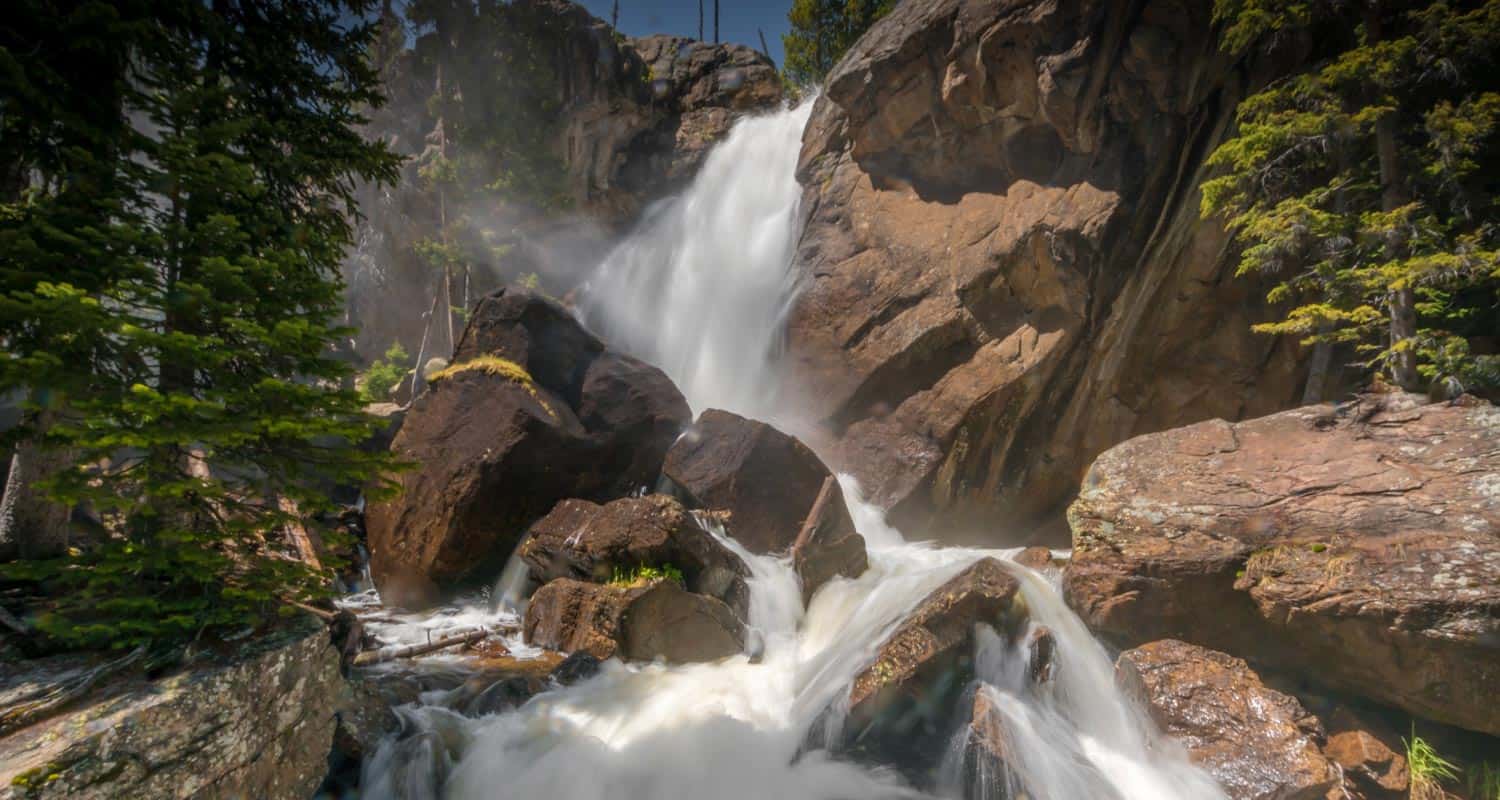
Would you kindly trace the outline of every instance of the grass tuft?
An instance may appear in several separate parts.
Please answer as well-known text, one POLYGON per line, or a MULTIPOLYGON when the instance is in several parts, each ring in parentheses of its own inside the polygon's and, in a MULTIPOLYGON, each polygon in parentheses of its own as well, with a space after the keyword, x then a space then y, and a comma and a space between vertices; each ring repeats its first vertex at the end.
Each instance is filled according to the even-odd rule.
POLYGON ((668 563, 657 566, 650 566, 642 564, 632 568, 618 566, 614 567, 609 584, 613 586, 626 587, 631 587, 664 579, 671 580, 682 586, 686 584, 682 571, 674 565, 668 563))
POLYGON ((1442 757, 1429 743, 1417 736, 1413 727, 1412 737, 1406 742, 1406 755, 1410 777, 1410 800, 1441 800, 1446 796, 1441 784, 1457 780, 1459 767, 1442 757))

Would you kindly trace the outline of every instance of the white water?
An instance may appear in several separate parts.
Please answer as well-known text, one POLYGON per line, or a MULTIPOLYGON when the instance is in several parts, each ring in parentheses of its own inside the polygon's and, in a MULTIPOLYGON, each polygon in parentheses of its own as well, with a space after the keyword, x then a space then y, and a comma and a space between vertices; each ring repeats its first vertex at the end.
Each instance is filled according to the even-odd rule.
POLYGON ((608 255, 583 292, 583 322, 610 342, 663 369, 680 388, 696 412, 712 406, 762 418, 775 412, 771 363, 792 289, 789 279, 801 189, 794 177, 802 131, 812 106, 808 102, 793 111, 742 120, 710 154, 688 191, 653 207, 640 226, 608 255))
MULTIPOLYGON (((743 655, 712 664, 671 667, 611 662, 592 680, 541 694, 514 712, 470 720, 440 707, 441 696, 401 711, 408 733, 386 741, 367 763, 363 784, 368 797, 440 797, 462 800, 517 797, 565 800, 761 800, 965 796, 959 757, 950 756, 937 786, 912 788, 889 770, 803 749, 814 726, 834 724, 853 678, 868 664, 882 641, 927 594, 981 557, 1010 558, 1015 551, 938 548, 906 543, 846 478, 843 486, 857 526, 869 543, 870 568, 860 579, 831 581, 804 607, 789 561, 750 554, 716 530, 752 570, 749 623, 764 646, 758 663, 743 655)), ((684 196, 668 203, 605 261, 585 298, 590 322, 608 337, 661 366, 680 384, 694 409, 721 407, 766 419, 792 416, 774 407, 773 350, 790 292, 787 280, 799 194, 792 174, 808 109, 804 108, 739 123, 684 196)), ((974 788, 973 798, 1006 798, 1006 780, 1023 782, 1032 800, 1186 800, 1223 796, 1115 687, 1109 656, 1065 606, 1052 580, 1013 563, 1033 625, 1047 625, 1057 641, 1053 680, 1037 688, 1023 677, 1026 654, 986 629, 978 630, 977 689, 995 700, 1014 772, 974 788)), ((377 632, 395 639, 426 635, 431 628, 494 622, 498 617, 476 606, 451 610, 444 619, 400 619, 377 632)), ((948 746, 954 755, 966 744, 961 733, 948 746)), ((512 595, 518 584, 513 573, 501 591, 512 595)))

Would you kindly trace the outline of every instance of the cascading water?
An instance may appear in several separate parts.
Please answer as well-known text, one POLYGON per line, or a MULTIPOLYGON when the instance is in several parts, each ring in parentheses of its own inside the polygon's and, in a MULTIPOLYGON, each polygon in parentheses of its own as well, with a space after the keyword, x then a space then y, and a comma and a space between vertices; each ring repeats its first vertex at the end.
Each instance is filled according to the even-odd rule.
MULTIPOLYGON (((1006 741, 1009 773, 975 783, 963 775, 964 731, 955 736, 939 785, 917 791, 890 769, 845 761, 820 750, 804 750, 814 725, 824 725, 882 642, 929 593, 982 557, 1010 560, 1016 551, 941 548, 906 542, 845 478, 844 491, 857 527, 867 539, 870 567, 859 579, 830 581, 804 606, 790 560, 750 554, 707 519, 701 521, 750 566, 750 639, 764 643, 758 659, 742 655, 711 664, 680 666, 607 664, 597 677, 538 695, 515 711, 473 719, 432 704, 402 708, 405 739, 388 739, 364 765, 367 796, 481 798, 530 797, 576 800, 929 797, 1008 797, 1007 781, 1023 782, 1032 800, 1181 800, 1223 797, 1217 788, 1115 688, 1109 656, 1064 603, 1048 578, 1012 562, 1033 624, 1049 627, 1056 644, 1052 679, 1039 687, 1024 679, 1025 653, 980 628, 974 691, 987 694, 1006 741)), ((760 418, 787 419, 795 415, 774 407, 772 348, 790 295, 788 280, 799 192, 793 175, 806 106, 742 122, 712 154, 689 191, 661 207, 601 265, 584 298, 589 322, 617 343, 662 366, 678 383, 694 408, 721 407, 760 418)), ((438 619, 396 619, 377 634, 406 639, 479 621, 488 613, 468 608, 438 619)))
POLYGON ((586 324, 614 344, 661 368, 672 378, 697 412, 713 406, 761 418, 775 412, 771 360, 791 293, 788 267, 792 258, 801 189, 794 176, 802 132, 812 105, 806 102, 793 111, 742 120, 710 154, 688 191, 653 207, 640 226, 608 255, 583 292, 582 315, 586 324))

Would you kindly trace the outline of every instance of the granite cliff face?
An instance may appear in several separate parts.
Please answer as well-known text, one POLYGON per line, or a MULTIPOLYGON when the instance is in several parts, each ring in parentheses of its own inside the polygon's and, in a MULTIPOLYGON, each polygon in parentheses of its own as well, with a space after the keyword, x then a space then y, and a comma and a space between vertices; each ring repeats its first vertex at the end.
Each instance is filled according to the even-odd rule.
POLYGON ((1117 4, 1076 0, 982 3, 954 0, 914 0, 902 4, 861 39, 831 74, 804 138, 799 177, 806 188, 799 262, 804 289, 789 318, 788 359, 803 401, 830 436, 827 449, 906 530, 943 537, 1012 541, 1037 534, 1036 523, 1055 522, 1093 456, 1131 436, 1215 417, 1238 419, 1280 410, 1299 397, 1302 381, 1296 345, 1251 333, 1251 325, 1268 317, 1261 286, 1236 277, 1221 226, 1200 220, 1198 191, 1205 155, 1226 135, 1237 99, 1298 54, 1284 51, 1257 65, 1235 64, 1217 52, 1208 2, 1152 0, 1125 14, 1117 4))

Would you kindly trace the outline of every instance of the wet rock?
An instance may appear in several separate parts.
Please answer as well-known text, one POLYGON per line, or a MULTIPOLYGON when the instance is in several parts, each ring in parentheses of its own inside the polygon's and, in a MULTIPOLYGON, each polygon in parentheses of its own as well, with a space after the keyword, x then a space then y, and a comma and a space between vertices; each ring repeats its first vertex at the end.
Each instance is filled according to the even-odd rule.
POLYGON ((1266 687, 1242 659, 1175 640, 1161 640, 1121 653, 1115 668, 1123 686, 1144 701, 1153 719, 1164 731, 1185 746, 1192 760, 1220 782, 1231 800, 1320 800, 1340 782, 1337 768, 1319 751, 1325 733, 1318 719, 1307 712, 1296 699, 1266 687))
POLYGON ((855 679, 848 697, 848 713, 843 727, 842 746, 862 755, 906 769, 924 769, 938 763, 947 737, 959 724, 952 716, 972 678, 975 628, 984 624, 1008 634, 1019 629, 1025 611, 1019 602, 1019 583, 1000 562, 989 558, 979 561, 928 595, 879 649, 873 661, 855 679))
POLYGON ((513 710, 521 706, 528 700, 545 689, 545 683, 537 678, 514 677, 495 681, 465 704, 463 710, 465 716, 475 717, 491 715, 513 710))
POLYGON ((1044 684, 1050 682, 1053 673, 1056 648, 1056 641, 1050 629, 1045 626, 1037 625, 1027 634, 1026 649, 1028 656, 1026 676, 1032 684, 1044 684))
POLYGON ((970 716, 965 722, 967 728, 963 746, 964 769, 962 778, 965 786, 965 798, 1019 798, 1028 796, 1018 776, 1009 766, 1009 748, 1007 735, 1001 723, 1000 711, 995 704, 1006 701, 1001 695, 980 688, 973 696, 970 716))
POLYGON ((537 646, 568 652, 582 651, 601 661, 617 655, 627 660, 650 661, 659 658, 671 663, 712 661, 742 652, 744 645, 744 624, 726 604, 714 598, 688 592, 670 580, 663 579, 630 587, 590 583, 564 578, 549 582, 533 595, 527 609, 524 628, 527 641, 537 646))
POLYGON ((799 581, 805 604, 827 582, 835 577, 856 578, 863 574, 868 567, 868 558, 864 539, 859 533, 849 532, 836 539, 826 540, 817 536, 804 545, 793 548, 793 565, 799 581))
POLYGON ((598 674, 602 664, 599 659, 585 651, 574 651, 550 673, 550 679, 563 686, 569 686, 588 679, 598 674))
POLYGON ((855 478, 898 528, 994 545, 994 519, 1006 519, 1020 532, 1058 521, 1090 459, 1127 436, 1215 417, 1238 418, 1277 411, 1295 402, 1303 385, 1296 342, 1255 334, 1250 326, 1273 318, 1256 280, 1235 279, 1236 258, 1218 221, 1200 219, 1198 191, 1205 155, 1231 131, 1237 98, 1296 66, 1302 44, 1289 35, 1275 53, 1242 71, 1216 47, 1211 4, 1186 0, 1148 0, 1125 13, 1085 0, 1020 3, 925 0, 901 3, 856 43, 829 76, 805 132, 799 168, 804 220, 796 261, 805 284, 788 316, 787 348, 801 407, 823 423, 833 445, 818 450, 855 478))
POLYGON ((1387 723, 1369 714, 1357 712, 1342 704, 1323 717, 1328 733, 1323 753, 1341 768, 1347 784, 1352 785, 1364 800, 1398 800, 1406 797, 1410 788, 1410 772, 1404 752, 1403 737, 1387 723))
POLYGON ((691 417, 684 399, 658 370, 608 350, 555 302, 529 292, 509 288, 484 298, 474 311, 452 368, 413 403, 392 450, 418 467, 400 475, 401 495, 371 505, 367 514, 372 573, 386 603, 420 608, 438 600, 440 592, 485 580, 496 575, 527 528, 565 497, 611 500, 655 481, 664 452, 691 417))
POLYGON ((1236 424, 1214 421, 1133 439, 1099 457, 1070 513, 1075 552, 1063 578, 1067 599, 1091 627, 1125 645, 1172 636, 1316 679, 1327 687, 1395 706, 1409 713, 1489 734, 1500 732, 1500 707, 1491 700, 1500 675, 1495 643, 1500 640, 1500 472, 1500 410, 1490 406, 1416 405, 1412 398, 1382 396, 1339 407, 1310 407, 1236 424))
POLYGON ((245 644, 235 656, 198 665, 151 682, 137 677, 112 684, 51 718, 0 739, 0 798, 71 798, 246 797, 297 800, 311 796, 323 779, 335 727, 335 706, 343 686, 337 656, 323 625, 311 621, 245 644))
MULTIPOLYGON (((749 551, 760 554, 788 552, 795 543, 831 472, 806 445, 766 424, 725 411, 712 409, 703 412, 693 426, 668 451, 661 471, 698 506, 729 512, 727 527, 731 535, 749 551)), ((836 480, 830 490, 830 497, 808 540, 816 538, 833 543, 855 531, 836 480)))
POLYGON ((662 494, 620 499, 601 505, 581 500, 564 500, 533 526, 518 552, 538 584, 564 577, 601 583, 610 581, 616 570, 671 565, 682 572, 687 590, 725 601, 743 619, 748 612, 748 570, 741 559, 703 529, 678 501, 662 494))
POLYGON ((1052 551, 1048 548, 1039 546, 1033 546, 1026 548, 1014 557, 1014 561, 1033 570, 1040 571, 1048 569, 1053 566, 1054 562, 1052 551))

